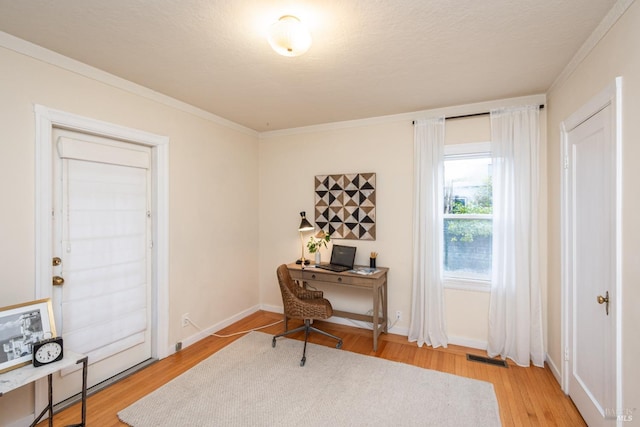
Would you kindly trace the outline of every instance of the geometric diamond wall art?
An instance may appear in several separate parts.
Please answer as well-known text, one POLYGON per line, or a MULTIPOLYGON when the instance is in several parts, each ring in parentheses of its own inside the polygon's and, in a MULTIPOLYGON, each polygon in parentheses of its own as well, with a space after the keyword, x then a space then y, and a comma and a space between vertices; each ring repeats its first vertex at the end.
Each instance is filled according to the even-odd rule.
POLYGON ((365 240, 376 240, 376 220, 375 209, 376 197, 375 184, 375 173, 356 173, 352 174, 320 175, 315 177, 315 223, 321 229, 330 234, 331 238, 365 240))

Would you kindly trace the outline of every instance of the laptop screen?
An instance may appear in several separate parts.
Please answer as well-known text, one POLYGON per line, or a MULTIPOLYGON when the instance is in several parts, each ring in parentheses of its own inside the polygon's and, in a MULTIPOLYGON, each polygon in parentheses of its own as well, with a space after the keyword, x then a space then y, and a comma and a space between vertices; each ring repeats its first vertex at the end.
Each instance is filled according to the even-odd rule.
POLYGON ((356 251, 356 247, 336 245, 333 245, 330 263, 331 264, 344 266, 349 268, 353 268, 355 257, 356 251))

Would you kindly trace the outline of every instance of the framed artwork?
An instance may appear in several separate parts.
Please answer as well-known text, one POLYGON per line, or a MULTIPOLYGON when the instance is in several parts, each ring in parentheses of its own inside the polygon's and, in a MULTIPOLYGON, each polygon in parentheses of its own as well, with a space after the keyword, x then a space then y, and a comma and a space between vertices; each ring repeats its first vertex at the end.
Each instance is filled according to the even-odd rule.
POLYGON ((376 173, 355 173, 353 174, 323 175, 315 176, 315 223, 321 229, 330 234, 332 239, 376 240, 376 215, 375 211, 376 197, 376 173))
POLYGON ((56 336, 51 300, 46 299, 0 308, 0 373, 15 369, 28 364, 32 362, 32 345, 43 339, 50 338, 56 336))

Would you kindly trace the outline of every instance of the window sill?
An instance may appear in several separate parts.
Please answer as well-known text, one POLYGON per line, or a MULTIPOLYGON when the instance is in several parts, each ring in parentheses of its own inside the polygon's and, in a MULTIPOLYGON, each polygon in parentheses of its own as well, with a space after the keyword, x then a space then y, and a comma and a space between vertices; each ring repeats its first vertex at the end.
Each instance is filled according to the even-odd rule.
POLYGON ((490 292, 491 288, 491 284, 490 281, 484 280, 479 280, 456 278, 444 278, 443 285, 445 289, 450 289, 470 291, 481 292, 490 292))

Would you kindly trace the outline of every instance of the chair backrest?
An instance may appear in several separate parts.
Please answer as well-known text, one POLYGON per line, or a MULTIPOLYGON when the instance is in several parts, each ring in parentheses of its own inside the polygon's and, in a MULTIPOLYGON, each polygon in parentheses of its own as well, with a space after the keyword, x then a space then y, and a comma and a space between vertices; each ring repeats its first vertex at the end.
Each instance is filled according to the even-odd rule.
POLYGON ((329 301, 323 297, 323 292, 318 290, 312 290, 304 289, 297 284, 291 277, 288 269, 286 265, 280 265, 277 269, 278 280, 283 300, 284 312, 287 318, 300 319, 326 319, 332 316, 333 312, 332 307, 329 301))
POLYGON ((280 289, 282 296, 284 308, 284 313, 291 316, 298 312, 295 308, 297 304, 301 303, 301 302, 292 289, 294 286, 298 286, 293 280, 290 275, 286 265, 282 264, 277 269, 277 275, 280 289))

